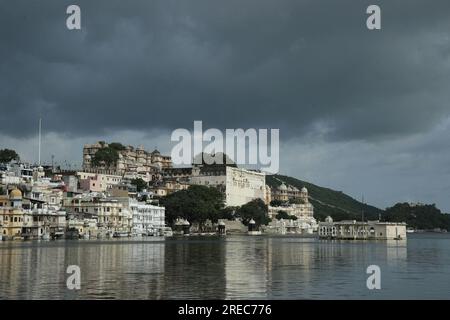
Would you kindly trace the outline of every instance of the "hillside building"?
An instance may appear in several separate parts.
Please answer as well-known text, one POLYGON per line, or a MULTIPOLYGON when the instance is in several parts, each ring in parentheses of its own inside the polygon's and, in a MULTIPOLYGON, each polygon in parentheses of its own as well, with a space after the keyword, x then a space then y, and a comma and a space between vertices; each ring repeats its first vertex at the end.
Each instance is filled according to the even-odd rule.
POLYGON ((111 172, 115 172, 120 175, 127 173, 153 174, 164 168, 168 168, 172 167, 171 156, 162 155, 156 148, 153 152, 148 152, 141 147, 125 146, 123 150, 118 150, 119 157, 118 162, 109 167, 104 166, 95 166, 92 161, 94 158, 97 151, 105 147, 108 147, 108 144, 103 142, 96 142, 98 143, 85 145, 83 149, 83 171, 96 172, 96 170, 110 170, 111 172))

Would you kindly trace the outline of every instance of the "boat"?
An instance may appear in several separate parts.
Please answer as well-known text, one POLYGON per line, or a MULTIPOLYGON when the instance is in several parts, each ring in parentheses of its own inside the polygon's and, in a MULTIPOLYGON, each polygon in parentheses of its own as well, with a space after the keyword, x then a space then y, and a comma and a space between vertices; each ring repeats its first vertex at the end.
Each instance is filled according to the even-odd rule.
POLYGON ((116 238, 127 237, 129 236, 128 232, 122 231, 116 231, 115 233, 114 231, 113 237, 116 238))
POLYGON ((406 232, 409 233, 413 233, 416 231, 414 229, 410 228, 406 229, 406 232))

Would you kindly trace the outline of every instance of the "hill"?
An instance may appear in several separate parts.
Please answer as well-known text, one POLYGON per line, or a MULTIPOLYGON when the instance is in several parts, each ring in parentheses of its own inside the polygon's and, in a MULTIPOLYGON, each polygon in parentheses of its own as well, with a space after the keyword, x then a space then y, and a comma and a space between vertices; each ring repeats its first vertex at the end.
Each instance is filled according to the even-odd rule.
POLYGON ((311 183, 287 176, 281 175, 268 175, 265 182, 271 187, 276 187, 283 182, 287 185, 290 185, 300 189, 304 186, 308 189, 310 202, 314 205, 314 217, 319 221, 323 221, 329 214, 335 221, 344 220, 361 220, 363 210, 365 220, 378 220, 394 222, 406 222, 409 227, 420 230, 426 230, 431 231, 435 229, 450 230, 450 214, 443 213, 433 204, 428 204, 412 205, 408 203, 398 203, 384 210, 360 202, 342 192, 318 186, 311 183))
POLYGON ((266 178, 266 183, 271 187, 275 187, 279 185, 283 182, 288 185, 292 185, 300 190, 304 185, 308 189, 310 200, 314 207, 314 217, 319 221, 323 221, 329 214, 335 221, 344 220, 353 220, 351 219, 361 220, 362 212, 364 212, 365 219, 375 220, 379 218, 379 216, 384 214, 384 211, 378 208, 360 202, 340 191, 336 191, 331 189, 318 186, 311 183, 287 176, 281 175, 268 175, 266 178))
POLYGON ((383 218, 388 221, 397 222, 405 222, 412 228, 422 230, 430 230, 437 229, 450 230, 450 214, 443 214, 434 204, 412 205, 408 203, 398 203, 391 207, 386 209, 383 218))

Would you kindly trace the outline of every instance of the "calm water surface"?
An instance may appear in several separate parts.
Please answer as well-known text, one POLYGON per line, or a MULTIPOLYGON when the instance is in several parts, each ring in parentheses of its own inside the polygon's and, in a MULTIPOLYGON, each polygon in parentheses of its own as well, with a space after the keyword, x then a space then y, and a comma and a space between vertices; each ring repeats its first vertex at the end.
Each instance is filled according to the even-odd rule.
POLYGON ((169 238, 120 239, 97 241, 93 240, 17 242, 0 242, 0 299, 348 299, 413 299, 450 298, 450 234, 410 234, 407 241, 377 242, 324 241, 311 238, 263 236, 257 237, 248 236, 169 238), (70 265, 79 265, 81 269, 81 289, 77 291, 67 290, 65 269, 70 265), (373 264, 381 267, 381 290, 367 290, 366 285, 366 267, 373 264))

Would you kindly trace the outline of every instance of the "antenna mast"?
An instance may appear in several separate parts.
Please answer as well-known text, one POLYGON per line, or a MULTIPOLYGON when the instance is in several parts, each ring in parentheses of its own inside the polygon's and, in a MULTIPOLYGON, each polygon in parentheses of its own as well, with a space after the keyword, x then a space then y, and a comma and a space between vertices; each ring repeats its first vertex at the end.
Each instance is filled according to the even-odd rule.
POLYGON ((40 167, 41 163, 41 128, 42 120, 43 119, 39 118, 39 129, 38 146, 38 164, 40 167))

